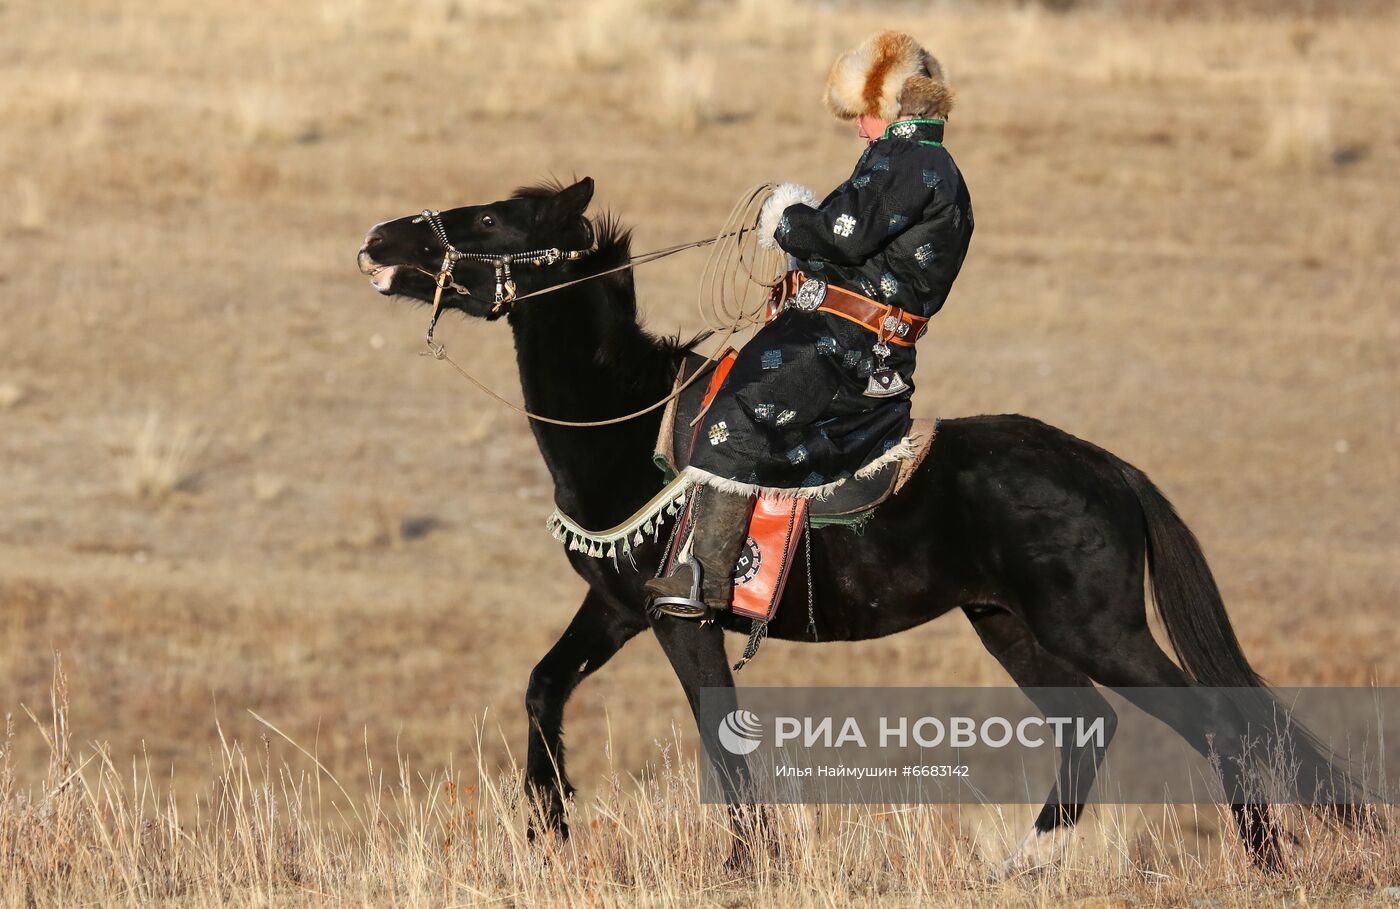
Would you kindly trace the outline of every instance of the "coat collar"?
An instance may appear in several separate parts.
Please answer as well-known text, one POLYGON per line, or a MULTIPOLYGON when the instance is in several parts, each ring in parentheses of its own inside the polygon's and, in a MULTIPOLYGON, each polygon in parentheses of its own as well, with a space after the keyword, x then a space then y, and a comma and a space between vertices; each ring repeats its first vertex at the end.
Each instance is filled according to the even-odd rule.
POLYGON ((881 139, 901 139, 915 141, 925 145, 942 146, 945 120, 941 119, 905 119, 889 124, 881 139))

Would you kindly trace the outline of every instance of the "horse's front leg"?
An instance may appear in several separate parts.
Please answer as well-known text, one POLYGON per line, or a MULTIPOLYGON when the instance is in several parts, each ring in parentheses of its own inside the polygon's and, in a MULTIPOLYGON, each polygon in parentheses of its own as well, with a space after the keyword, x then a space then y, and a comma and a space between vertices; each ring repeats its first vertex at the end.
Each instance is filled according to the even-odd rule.
MULTIPOLYGON (((610 659, 626 642, 647 626, 640 611, 629 611, 607 595, 591 589, 563 634, 532 671, 525 698, 529 729, 526 766, 525 789, 538 806, 544 825, 567 837, 567 825, 564 818, 564 803, 574 791, 565 771, 562 729, 565 704, 578 685, 610 659)), ((528 833, 533 839, 535 831, 532 824, 528 833)))
POLYGON ((727 865, 731 867, 741 866, 750 861, 753 841, 765 837, 769 829, 766 812, 753 804, 748 764, 744 757, 734 755, 720 745, 717 726, 700 722, 700 691, 705 688, 723 689, 718 710, 727 713, 738 707, 733 677, 724 647, 723 630, 716 624, 665 616, 653 619, 653 629, 681 683, 694 716, 700 741, 725 794, 729 807, 735 840, 727 865))

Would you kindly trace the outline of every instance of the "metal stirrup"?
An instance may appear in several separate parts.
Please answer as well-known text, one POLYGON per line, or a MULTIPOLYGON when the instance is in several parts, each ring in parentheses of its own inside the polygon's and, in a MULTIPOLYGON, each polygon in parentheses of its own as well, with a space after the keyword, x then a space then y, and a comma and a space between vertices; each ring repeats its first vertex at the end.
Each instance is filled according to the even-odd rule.
POLYGON ((709 608, 704 602, 701 596, 703 577, 703 570, 697 560, 691 559, 680 564, 691 566, 693 578, 689 597, 673 596, 655 597, 650 604, 654 614, 661 614, 683 619, 701 619, 709 612, 709 608))

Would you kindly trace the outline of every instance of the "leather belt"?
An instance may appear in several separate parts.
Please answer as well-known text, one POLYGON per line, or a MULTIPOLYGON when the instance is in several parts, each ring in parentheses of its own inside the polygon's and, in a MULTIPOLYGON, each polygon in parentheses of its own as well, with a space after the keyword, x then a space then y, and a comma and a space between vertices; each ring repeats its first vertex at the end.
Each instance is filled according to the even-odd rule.
POLYGON ((897 307, 882 304, 849 290, 806 276, 800 272, 788 272, 785 288, 786 293, 784 305, 807 311, 827 312, 856 323, 876 334, 880 341, 902 347, 913 347, 916 341, 926 332, 929 319, 912 315, 897 307))

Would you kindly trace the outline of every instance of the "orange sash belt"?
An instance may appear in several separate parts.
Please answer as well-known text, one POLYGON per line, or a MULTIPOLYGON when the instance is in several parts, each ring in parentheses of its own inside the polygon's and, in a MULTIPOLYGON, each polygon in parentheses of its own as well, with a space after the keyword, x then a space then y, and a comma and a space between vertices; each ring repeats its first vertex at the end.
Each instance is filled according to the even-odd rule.
MULTIPOLYGON (((831 313, 860 325, 876 334, 881 341, 903 347, 913 347, 916 341, 926 332, 929 319, 912 315, 896 307, 880 303, 849 290, 827 283, 823 301, 816 311, 831 313)), ((783 289, 785 300, 795 296, 798 289, 808 277, 795 271, 789 273, 783 289)))

